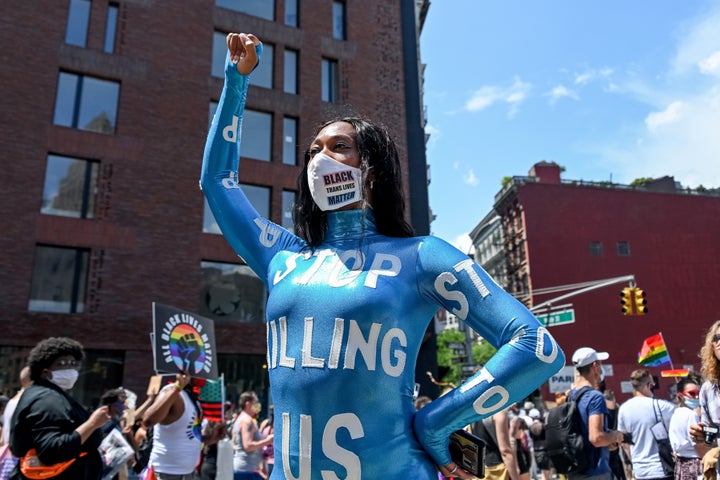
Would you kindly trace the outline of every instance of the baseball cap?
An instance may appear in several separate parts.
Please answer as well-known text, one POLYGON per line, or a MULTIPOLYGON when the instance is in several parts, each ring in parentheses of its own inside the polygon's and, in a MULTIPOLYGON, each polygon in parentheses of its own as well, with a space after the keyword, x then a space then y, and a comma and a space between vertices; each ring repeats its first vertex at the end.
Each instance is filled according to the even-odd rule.
POLYGON ((588 347, 583 347, 576 350, 573 355, 572 358, 573 365, 577 368, 580 368, 591 364, 596 361, 600 360, 600 361, 609 359, 609 354, 606 352, 598 352, 592 348, 588 347))
POLYGON ((529 411, 528 415, 530 418, 537 419, 541 417, 541 415, 538 409, 537 408, 533 408, 529 411))

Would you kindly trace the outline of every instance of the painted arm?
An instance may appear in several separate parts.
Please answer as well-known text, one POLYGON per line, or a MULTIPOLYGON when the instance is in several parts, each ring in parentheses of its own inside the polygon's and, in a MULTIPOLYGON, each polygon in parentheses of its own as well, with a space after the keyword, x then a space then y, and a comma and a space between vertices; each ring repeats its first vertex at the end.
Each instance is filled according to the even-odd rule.
POLYGON ((419 288, 429 301, 435 302, 463 320, 498 350, 481 370, 456 389, 438 399, 417 413, 414 420, 414 426, 418 439, 438 465, 447 465, 450 461, 448 436, 454 431, 503 409, 524 398, 560 369, 565 364, 565 356, 555 340, 526 307, 497 285, 483 269, 464 254, 440 239, 428 237, 418 251, 418 270, 419 288))
POLYGON ((212 122, 205 146, 200 181, 201 188, 223 234, 233 248, 266 284, 266 269, 277 248, 297 238, 285 230, 259 215, 242 190, 238 182, 242 119, 247 97, 250 73, 259 60, 262 53, 262 44, 256 39, 247 44, 247 50, 236 43, 251 37, 241 34, 229 34, 228 39, 228 52, 225 69, 225 81, 216 112, 212 122))

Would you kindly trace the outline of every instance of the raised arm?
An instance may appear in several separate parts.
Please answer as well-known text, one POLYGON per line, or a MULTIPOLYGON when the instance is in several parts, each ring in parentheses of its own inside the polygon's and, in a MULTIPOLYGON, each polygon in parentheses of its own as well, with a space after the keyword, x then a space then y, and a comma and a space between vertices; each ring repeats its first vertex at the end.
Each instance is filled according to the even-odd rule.
POLYGON ((242 119, 247 96, 250 73, 257 64, 262 52, 262 44, 254 35, 232 33, 227 36, 228 50, 225 72, 225 82, 215 115, 209 132, 204 152, 200 184, 210 207, 223 234, 233 248, 262 280, 266 282, 266 268, 276 249, 288 241, 292 241, 296 238, 280 227, 261 217, 244 194, 238 182, 238 173, 240 154, 240 143, 242 119))

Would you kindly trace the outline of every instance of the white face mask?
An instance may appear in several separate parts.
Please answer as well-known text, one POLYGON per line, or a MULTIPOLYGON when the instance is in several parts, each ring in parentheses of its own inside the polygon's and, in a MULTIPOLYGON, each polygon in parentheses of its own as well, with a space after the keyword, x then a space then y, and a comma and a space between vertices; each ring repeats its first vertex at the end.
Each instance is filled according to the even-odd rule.
POLYGON ((308 165, 307 174, 311 197, 322 211, 334 210, 362 200, 361 173, 360 169, 343 164, 322 153, 317 153, 308 165))
POLYGON ((69 369, 51 371, 52 377, 48 380, 53 383, 59 387, 64 390, 68 390, 72 389, 78 378, 79 374, 78 370, 73 368, 69 369))

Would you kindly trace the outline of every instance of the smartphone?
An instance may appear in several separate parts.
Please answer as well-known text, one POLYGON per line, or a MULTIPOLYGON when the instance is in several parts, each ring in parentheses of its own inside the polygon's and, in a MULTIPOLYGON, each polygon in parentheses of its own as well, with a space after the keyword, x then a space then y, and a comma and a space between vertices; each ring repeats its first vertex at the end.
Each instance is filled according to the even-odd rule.
POLYGON ((485 444, 483 440, 476 436, 463 430, 457 430, 450 435, 450 441, 449 448, 452 460, 462 468, 467 471, 480 478, 484 477, 484 458, 485 444))

